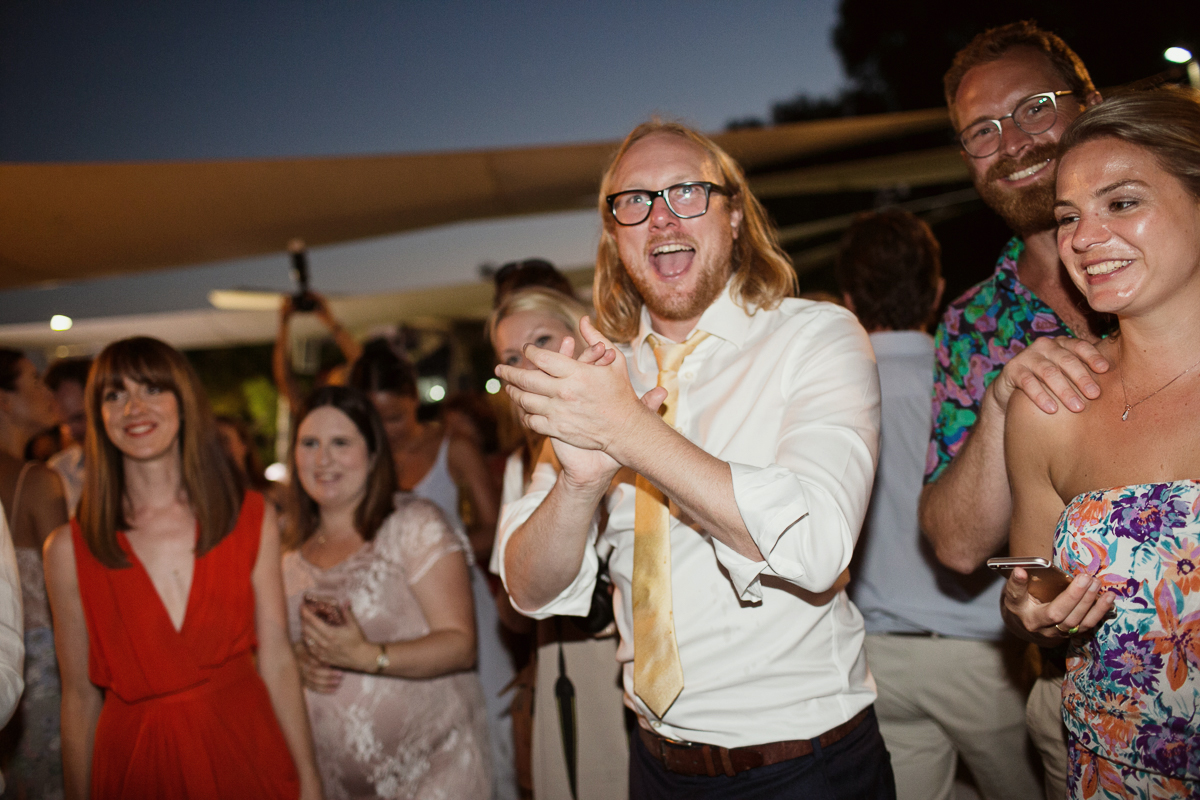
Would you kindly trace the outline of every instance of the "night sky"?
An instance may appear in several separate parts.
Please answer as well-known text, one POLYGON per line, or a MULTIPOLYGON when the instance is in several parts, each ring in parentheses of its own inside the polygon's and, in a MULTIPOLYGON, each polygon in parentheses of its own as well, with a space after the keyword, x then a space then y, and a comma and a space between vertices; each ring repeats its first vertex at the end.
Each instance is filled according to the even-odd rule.
MULTIPOLYGON (((706 131, 720 131, 731 119, 769 118, 771 103, 804 92, 814 96, 835 92, 846 80, 831 41, 837 0, 742 2, 390 2, 100 3, 4 1, 0 11, 0 161, 200 160, 433 151, 617 139, 653 113, 685 120, 706 131)), ((469 223, 313 251, 314 287, 327 292, 382 292, 478 279, 479 264, 540 255, 573 267, 591 262, 596 239, 595 213, 578 212, 507 221, 469 223)), ((208 289, 250 286, 289 289, 283 254, 121 278, 0 292, 0 323, 37 322, 59 312, 80 318, 206 307, 208 289)))
POLYGON ((0 15, 0 161, 216 159, 451 150, 618 138, 653 112, 688 120, 706 130, 719 130, 732 118, 769 115, 770 103, 804 91, 816 95, 835 91, 844 78, 829 36, 836 19, 835 0, 739 3, 715 2, 355 2, 135 3, 28 2, 5 0, 0 15))

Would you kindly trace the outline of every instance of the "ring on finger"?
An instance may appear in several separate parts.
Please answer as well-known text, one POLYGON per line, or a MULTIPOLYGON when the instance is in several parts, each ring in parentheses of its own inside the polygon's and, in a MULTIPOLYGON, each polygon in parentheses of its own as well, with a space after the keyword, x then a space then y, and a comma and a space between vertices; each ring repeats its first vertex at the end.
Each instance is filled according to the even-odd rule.
POLYGON ((1054 628, 1064 635, 1071 636, 1077 633, 1079 629, 1078 625, 1074 626, 1069 629, 1065 629, 1061 628, 1061 623, 1055 623, 1054 628))
POLYGON ((316 641, 312 638, 310 637, 305 640, 306 645, 310 648, 314 646, 316 641))

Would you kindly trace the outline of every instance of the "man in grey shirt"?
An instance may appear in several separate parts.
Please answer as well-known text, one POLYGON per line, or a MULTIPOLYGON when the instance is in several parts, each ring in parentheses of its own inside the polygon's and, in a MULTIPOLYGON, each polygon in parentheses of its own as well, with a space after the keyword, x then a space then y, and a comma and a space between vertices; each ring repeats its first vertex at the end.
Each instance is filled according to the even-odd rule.
POLYGON ((989 575, 962 576, 941 565, 919 532, 917 510, 922 485, 931 420, 934 342, 926 331, 939 302, 944 283, 940 276, 940 248, 928 226, 910 213, 893 210, 860 216, 847 232, 840 251, 838 272, 845 299, 870 334, 880 376, 882 397, 880 458, 868 514, 860 542, 850 593, 865 619, 868 660, 880 691, 876 706, 882 734, 892 756, 899 800, 938 800, 950 798, 959 755, 964 759, 985 798, 1031 798, 1041 794, 1031 764, 1024 717, 1024 693, 1014 684, 1008 667, 1019 659, 1020 647, 1003 644, 1004 628, 998 609, 1003 582, 989 575))

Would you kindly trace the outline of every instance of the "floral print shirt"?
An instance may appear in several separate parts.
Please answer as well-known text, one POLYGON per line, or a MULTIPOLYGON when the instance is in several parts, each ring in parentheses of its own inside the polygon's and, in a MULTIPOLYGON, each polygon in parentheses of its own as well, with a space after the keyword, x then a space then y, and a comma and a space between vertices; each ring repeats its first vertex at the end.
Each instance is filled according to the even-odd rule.
POLYGON ((927 456, 925 482, 936 480, 963 446, 977 420, 985 390, 1007 362, 1036 339, 1045 336, 1074 335, 1053 310, 1017 279, 1017 261, 1024 248, 1021 238, 1014 237, 1005 245, 993 276, 969 290, 949 306, 936 332, 933 407, 933 429, 927 456))
POLYGON ((1072 639, 1064 688, 1064 721, 1079 746, 1115 763, 1190 781, 1200 779, 1200 479, 1173 482, 1136 485, 1084 493, 1074 499, 1063 512, 1055 536, 1055 563, 1070 575, 1085 573, 1098 576, 1105 590, 1117 596, 1114 616, 1101 625, 1093 636, 1072 639))

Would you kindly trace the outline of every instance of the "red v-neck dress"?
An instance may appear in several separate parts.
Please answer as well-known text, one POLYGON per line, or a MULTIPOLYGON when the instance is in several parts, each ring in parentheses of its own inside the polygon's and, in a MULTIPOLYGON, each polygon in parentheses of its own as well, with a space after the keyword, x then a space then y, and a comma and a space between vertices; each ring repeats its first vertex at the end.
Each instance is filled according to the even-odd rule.
POLYGON ((113 570, 97 561, 84 543, 78 523, 72 520, 76 567, 89 638, 89 679, 106 692, 93 748, 91 792, 92 798, 189 798, 296 798, 300 794, 297 774, 262 680, 254 667, 252 652, 256 645, 254 592, 250 581, 260 539, 264 500, 256 493, 246 493, 236 528, 208 553, 197 558, 182 628, 177 632, 148 574, 121 532, 117 538, 132 566, 113 570))

